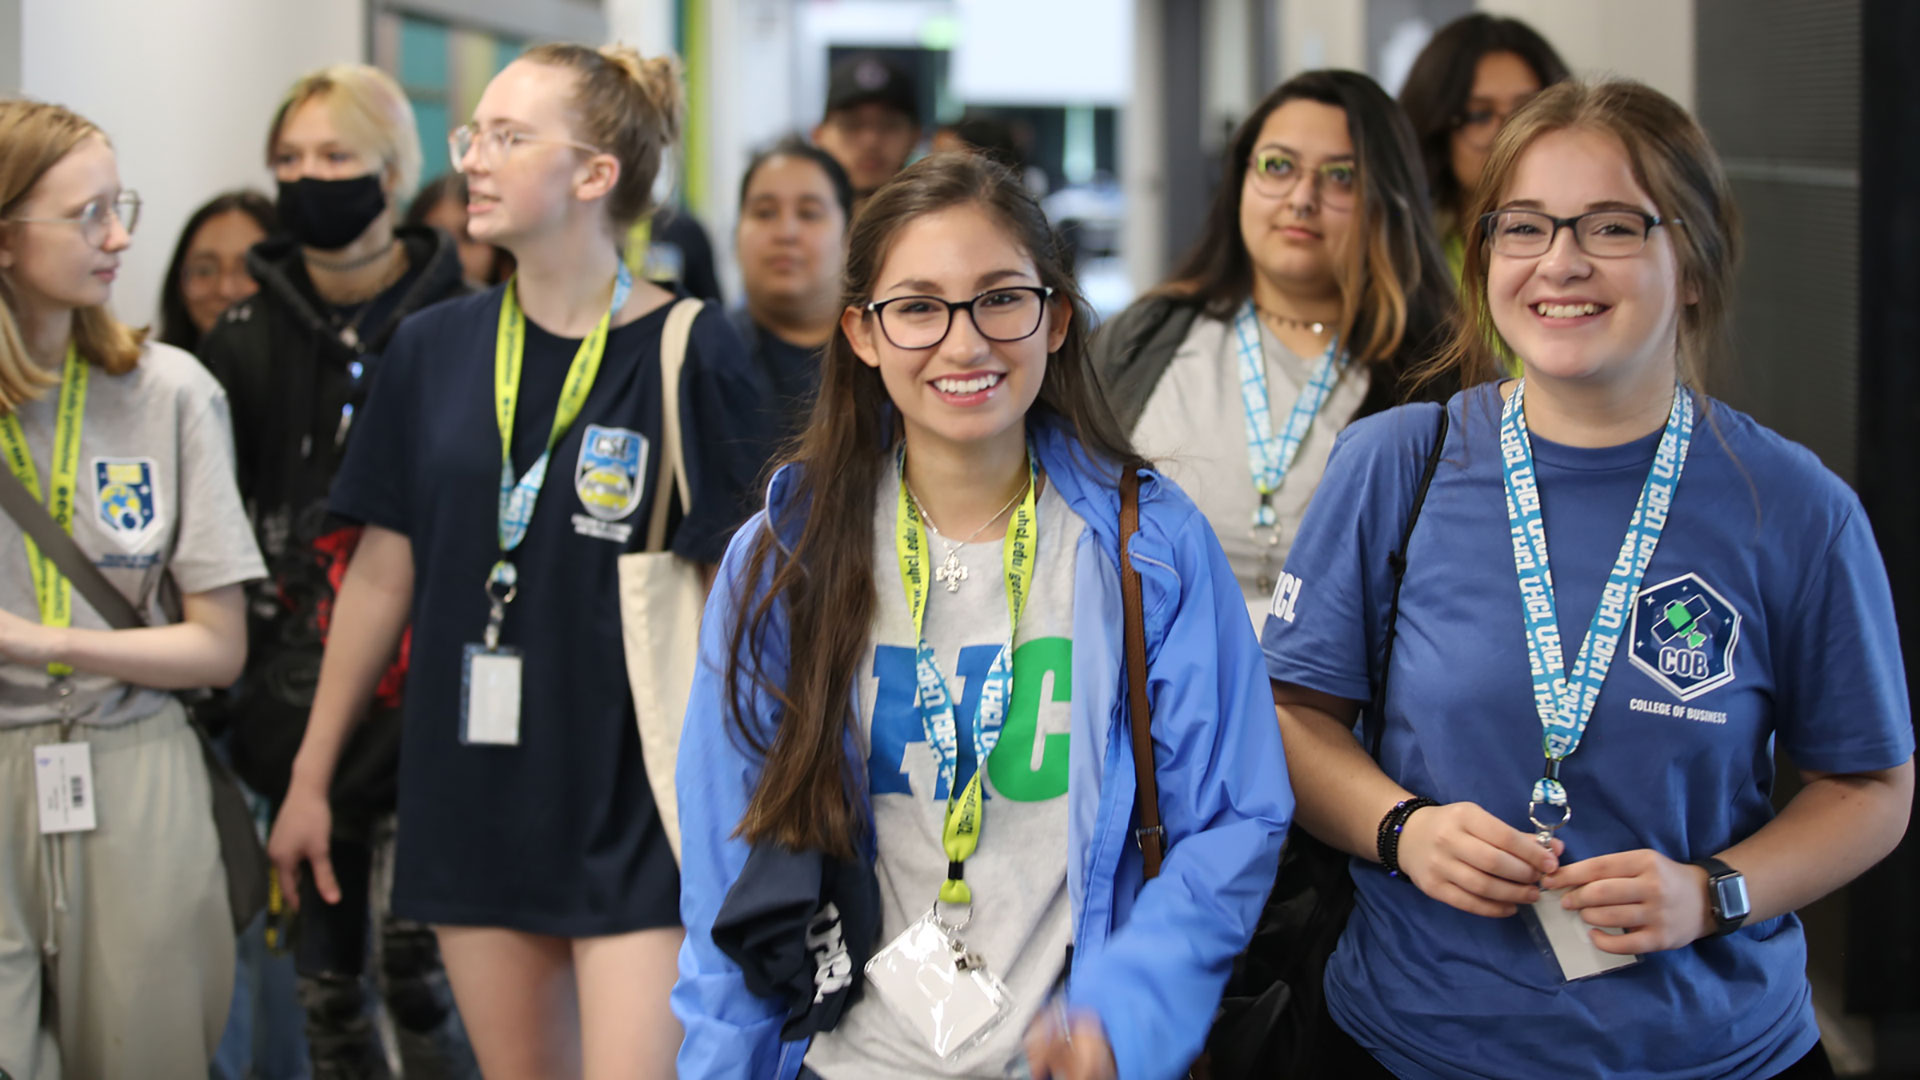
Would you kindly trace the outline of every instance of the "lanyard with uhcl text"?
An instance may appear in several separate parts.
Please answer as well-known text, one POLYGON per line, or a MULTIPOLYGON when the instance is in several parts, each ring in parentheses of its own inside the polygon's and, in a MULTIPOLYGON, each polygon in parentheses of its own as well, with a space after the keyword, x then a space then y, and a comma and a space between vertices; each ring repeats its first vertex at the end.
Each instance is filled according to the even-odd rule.
MULTIPOLYGON (((1268 546, 1276 549, 1280 541, 1273 498, 1283 485, 1303 442, 1346 367, 1347 358, 1336 339, 1330 343, 1294 402, 1285 425, 1277 435, 1273 430, 1260 325, 1255 306, 1250 301, 1244 304, 1234 321, 1249 464, 1255 490, 1261 498, 1252 521, 1256 541, 1264 535, 1268 546)), ((1263 591, 1273 586, 1264 576, 1260 584, 1263 591)))
POLYGON ((1500 438, 1505 494, 1536 708, 1543 732, 1544 771, 1530 792, 1529 815, 1543 844, 1570 819, 1571 811, 1560 775, 1561 762, 1577 750, 1629 618, 1633 600, 1661 538, 1690 447, 1694 418, 1693 396, 1682 386, 1676 386, 1668 420, 1599 603, 1571 668, 1566 668, 1533 454, 1524 419, 1524 378, 1517 383, 1502 412, 1500 438))
MULTIPOLYGON (((70 344, 65 361, 57 406, 48 490, 44 497, 50 516, 68 535, 72 535, 79 471, 81 431, 87 395, 90 367, 70 344)), ((70 627, 72 616, 72 585, 31 539, 24 539, 42 623, 49 627, 70 627)), ((16 410, 0 416, 0 444, 12 472, 35 499, 43 498, 36 468, 16 410)), ((72 674, 72 668, 63 664, 50 664, 47 671, 56 678, 72 674)))
POLYGON ((973 729, 974 773, 961 792, 955 786, 958 757, 957 726, 953 700, 923 628, 930 589, 927 528, 911 501, 905 478, 905 448, 898 458, 900 489, 896 517, 896 549, 901 577, 916 636, 916 700, 927 740, 939 759, 939 780, 949 793, 942 831, 942 845, 949 861, 949 876, 940 889, 939 900, 956 905, 971 904, 971 892, 964 880, 964 863, 978 847, 984 801, 983 780, 988 759, 997 744, 1012 691, 1014 633, 1031 588, 1037 546, 1036 469, 1031 448, 1028 454, 1028 484, 1004 535, 1002 558, 1010 621, 1007 639, 993 659, 980 691, 973 729))
POLYGON ((509 556, 525 538, 548 468, 551 452, 580 413, 596 379, 610 331, 612 318, 625 304, 634 282, 624 263, 618 267, 607 312, 579 346, 567 372, 545 447, 528 471, 515 481, 511 445, 525 347, 526 319, 516 297, 516 280, 510 279, 504 291, 498 325, 494 371, 496 420, 502 445, 498 514, 499 558, 490 570, 487 587, 491 610, 485 640, 488 648, 496 647, 506 607, 517 591, 517 571, 509 556))

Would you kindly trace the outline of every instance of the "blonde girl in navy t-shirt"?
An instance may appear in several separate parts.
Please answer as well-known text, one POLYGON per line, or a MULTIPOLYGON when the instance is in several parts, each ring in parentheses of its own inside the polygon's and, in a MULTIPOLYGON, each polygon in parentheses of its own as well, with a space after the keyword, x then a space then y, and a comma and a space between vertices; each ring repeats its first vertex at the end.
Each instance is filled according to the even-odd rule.
POLYGON ((1349 730, 1378 679, 1394 582, 1390 568, 1440 416, 1440 406, 1410 406, 1358 423, 1343 435, 1290 557, 1263 638, 1303 826, 1352 855, 1357 904, 1326 976, 1329 1052, 1342 1076, 1517 1078, 1557 1073, 1663 1079, 1831 1076, 1814 1018, 1797 909, 1843 886, 1888 853, 1904 834, 1912 792, 1910 713, 1887 579, 1859 500, 1809 453, 1700 392, 1698 370, 1724 326, 1735 261, 1734 212, 1722 170, 1700 127, 1667 97, 1637 83, 1554 86, 1516 113, 1496 141, 1467 239, 1465 309, 1481 313, 1444 360, 1470 388, 1451 400, 1442 455, 1408 546, 1377 762, 1349 730), (1775 740, 1800 768, 1806 785, 1776 815, 1771 803, 1775 740), (1522 379, 1496 383, 1495 337, 1522 360, 1522 379))

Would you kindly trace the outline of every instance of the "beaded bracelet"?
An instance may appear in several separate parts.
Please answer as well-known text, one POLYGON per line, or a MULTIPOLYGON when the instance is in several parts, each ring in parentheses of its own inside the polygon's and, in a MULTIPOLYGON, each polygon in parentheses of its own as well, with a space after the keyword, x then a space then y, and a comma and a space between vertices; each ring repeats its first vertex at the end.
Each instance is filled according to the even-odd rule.
POLYGON ((1439 805, 1436 801, 1423 797, 1415 797, 1398 802, 1382 819, 1379 826, 1376 844, 1379 861, 1391 877, 1404 877, 1398 862, 1398 844, 1404 825, 1413 812, 1425 807, 1439 805))

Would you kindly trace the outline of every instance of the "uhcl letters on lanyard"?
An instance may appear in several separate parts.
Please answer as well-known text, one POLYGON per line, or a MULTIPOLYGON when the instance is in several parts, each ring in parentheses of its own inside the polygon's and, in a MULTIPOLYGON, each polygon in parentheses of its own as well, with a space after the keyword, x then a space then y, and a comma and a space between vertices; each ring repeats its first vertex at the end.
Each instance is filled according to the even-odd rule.
POLYGON ((1012 689, 1014 633, 1031 588, 1037 546, 1036 474, 1032 449, 1028 449, 1028 484, 1007 528, 1003 544, 1003 565, 1010 620, 1007 639, 992 661, 980 693, 973 732, 974 773, 962 789, 957 789, 958 735, 953 699, 923 630, 929 591, 927 531, 907 492, 903 450, 899 459, 900 489, 896 515, 896 549, 903 586, 916 633, 916 700, 928 743, 938 757, 940 782, 949 791, 941 842, 949 863, 948 877, 929 911, 879 952, 866 964, 865 973, 883 1001, 925 1039, 936 1055, 947 1060, 980 1042, 1003 1021, 1012 1002, 1004 986, 960 936, 971 917, 972 892, 964 879, 964 863, 977 849, 983 824, 984 782, 988 759, 998 741, 1012 689), (957 922, 947 920, 940 911, 943 903, 966 911, 957 922))
POLYGON ((499 643, 506 610, 518 593, 517 569, 509 557, 525 538, 548 468, 551 452, 581 412, 603 358, 613 316, 623 307, 633 287, 630 271, 622 264, 617 271, 608 310, 578 348, 567 372, 544 450, 526 473, 515 481, 511 445, 525 345, 525 316, 517 300, 516 283, 510 279, 503 294, 497 332, 494 374, 496 417, 501 443, 501 465, 498 510, 499 558, 489 572, 485 587, 489 603, 489 617, 482 643, 466 645, 463 669, 461 741, 467 744, 513 746, 519 743, 522 661, 520 650, 499 643))
MULTIPOLYGON (((1543 731, 1544 773, 1532 786, 1527 811, 1541 845, 1550 846, 1554 832, 1571 821, 1572 807, 1560 775, 1562 762, 1578 749, 1630 614, 1630 609, 1662 534, 1690 446, 1694 417, 1693 397, 1685 387, 1676 385, 1669 417, 1598 606, 1571 667, 1566 666, 1532 451, 1524 420, 1524 378, 1517 383, 1503 410, 1500 439, 1506 500, 1536 711, 1543 731)), ((1592 946, 1584 919, 1561 906, 1562 890, 1544 892, 1533 908, 1549 945, 1567 980, 1583 978, 1634 963, 1638 958, 1605 953, 1592 946)))
MULTIPOLYGON (((72 741, 72 668, 61 663, 47 666, 61 717, 61 742, 34 747, 36 796, 41 834, 91 831, 97 825, 89 743, 72 741)), ((48 489, 44 497, 50 517, 70 536, 72 532, 79 471, 81 433, 91 368, 69 344, 57 404, 48 489)), ((53 628, 72 625, 72 585, 30 538, 24 540, 42 624, 53 628)), ((0 441, 10 469, 34 498, 43 498, 36 467, 16 411, 0 416, 0 441)))

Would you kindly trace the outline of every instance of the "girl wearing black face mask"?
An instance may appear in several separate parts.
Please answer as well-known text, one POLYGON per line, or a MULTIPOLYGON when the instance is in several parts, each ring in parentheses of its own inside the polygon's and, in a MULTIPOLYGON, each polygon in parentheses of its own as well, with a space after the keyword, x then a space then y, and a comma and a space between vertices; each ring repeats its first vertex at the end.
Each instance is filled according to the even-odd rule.
MULTIPOLYGON (((337 583, 359 539, 359 529, 329 519, 324 504, 387 339, 405 315, 465 290, 457 250, 449 236, 427 227, 396 227, 397 209, 412 194, 422 165, 412 110, 398 84, 376 68, 340 64, 298 80, 275 113, 266 153, 277 180, 281 234, 253 248, 247 261, 260 293, 228 310, 206 338, 200 357, 225 386, 232 402, 240 485, 271 572, 249 603, 251 652, 245 678, 214 707, 229 716, 235 760, 242 776, 278 806, 306 720, 337 583)), ((345 754, 333 790, 333 858, 345 884, 339 904, 303 904, 298 965, 315 1073, 320 1076, 384 1076, 385 1061, 364 1003, 372 989, 363 956, 370 915, 378 940, 379 983, 389 1000, 408 1002, 392 1011, 408 1075, 463 1075, 473 1068, 429 929, 388 918, 370 870, 392 837, 404 647, 399 662, 384 675, 367 724, 345 754)))

